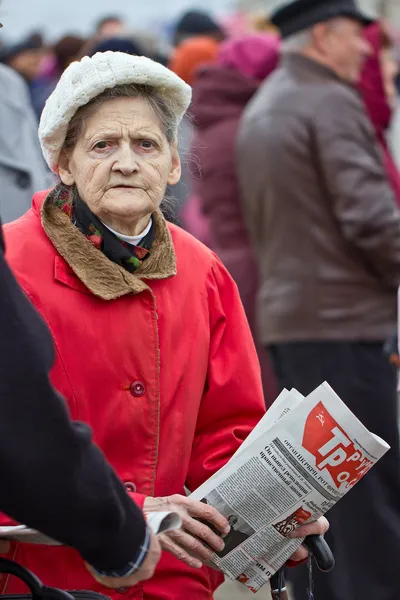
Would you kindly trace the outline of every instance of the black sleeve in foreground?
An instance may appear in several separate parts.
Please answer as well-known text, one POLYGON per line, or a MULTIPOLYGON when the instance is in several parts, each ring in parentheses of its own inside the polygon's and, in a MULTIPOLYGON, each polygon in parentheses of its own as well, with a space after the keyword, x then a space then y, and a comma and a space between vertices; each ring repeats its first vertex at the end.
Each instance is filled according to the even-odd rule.
POLYGON ((128 496, 122 484, 99 450, 92 442, 90 429, 85 425, 71 422, 64 402, 51 385, 48 376, 53 360, 53 347, 49 331, 15 280, 4 258, 3 240, 0 232, 0 510, 18 520, 78 550, 85 560, 100 570, 118 570, 124 568, 136 555, 145 538, 145 522, 141 512, 128 496))

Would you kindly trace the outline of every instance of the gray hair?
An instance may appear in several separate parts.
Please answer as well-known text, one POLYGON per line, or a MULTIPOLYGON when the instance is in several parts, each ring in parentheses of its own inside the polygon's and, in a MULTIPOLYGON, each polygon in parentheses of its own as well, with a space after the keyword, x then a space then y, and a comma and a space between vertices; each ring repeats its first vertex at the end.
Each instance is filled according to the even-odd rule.
POLYGON ((173 103, 164 96, 154 87, 145 85, 129 84, 124 84, 107 89, 78 110, 71 120, 68 129, 63 146, 66 149, 73 149, 84 129, 87 119, 95 114, 102 104, 112 99, 119 98, 143 98, 153 110, 159 120, 164 133, 170 145, 177 140, 179 123, 173 103))
POLYGON ((290 36, 282 41, 282 53, 294 52, 298 52, 303 50, 309 46, 312 42, 311 29, 307 29, 307 30, 296 33, 290 36))
MULTIPOLYGON (((282 53, 295 52, 300 52, 312 45, 312 28, 308 29, 292 35, 282 41, 282 53)), ((343 24, 344 17, 336 17, 329 19, 325 22, 329 29, 335 29, 340 28, 343 24)))

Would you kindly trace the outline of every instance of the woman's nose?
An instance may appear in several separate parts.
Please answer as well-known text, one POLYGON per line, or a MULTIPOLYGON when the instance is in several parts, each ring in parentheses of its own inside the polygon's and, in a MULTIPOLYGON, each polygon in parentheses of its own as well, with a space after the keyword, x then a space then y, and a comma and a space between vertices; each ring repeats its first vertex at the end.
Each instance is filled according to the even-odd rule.
POLYGON ((139 170, 139 167, 136 155, 132 148, 128 144, 120 148, 118 154, 117 159, 113 166, 113 171, 119 171, 125 175, 129 175, 139 170))

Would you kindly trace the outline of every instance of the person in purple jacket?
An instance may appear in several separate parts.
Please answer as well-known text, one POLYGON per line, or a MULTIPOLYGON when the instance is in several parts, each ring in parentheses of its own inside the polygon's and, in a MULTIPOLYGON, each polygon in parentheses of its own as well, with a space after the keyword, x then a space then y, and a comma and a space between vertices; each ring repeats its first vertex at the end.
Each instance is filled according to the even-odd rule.
POLYGON ((253 34, 223 42, 220 47, 216 63, 203 68, 198 72, 193 88, 193 99, 191 109, 194 119, 195 132, 192 149, 192 154, 199 169, 192 182, 194 197, 198 198, 202 212, 208 224, 209 244, 222 261, 236 282, 257 347, 262 370, 264 393, 267 407, 273 402, 277 395, 274 378, 265 349, 258 342, 255 314, 255 305, 258 286, 257 268, 242 212, 236 170, 235 148, 239 124, 244 109, 261 84, 274 70, 278 63, 280 41, 276 36, 269 34, 253 34))

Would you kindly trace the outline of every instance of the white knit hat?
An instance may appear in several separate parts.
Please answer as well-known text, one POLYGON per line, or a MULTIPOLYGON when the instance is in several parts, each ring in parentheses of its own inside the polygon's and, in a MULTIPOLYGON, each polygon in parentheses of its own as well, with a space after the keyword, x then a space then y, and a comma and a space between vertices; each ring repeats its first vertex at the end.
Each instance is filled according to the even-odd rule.
POLYGON ((100 94, 106 89, 125 84, 146 84, 155 88, 162 95, 172 101, 175 111, 180 122, 191 101, 191 87, 174 73, 165 67, 149 58, 129 55, 121 52, 108 51, 103 53, 98 53, 91 57, 84 57, 81 61, 72 63, 62 75, 55 89, 48 99, 42 113, 39 128, 39 137, 45 159, 48 165, 54 172, 58 172, 58 164, 60 152, 64 143, 70 121, 78 109, 100 94))

